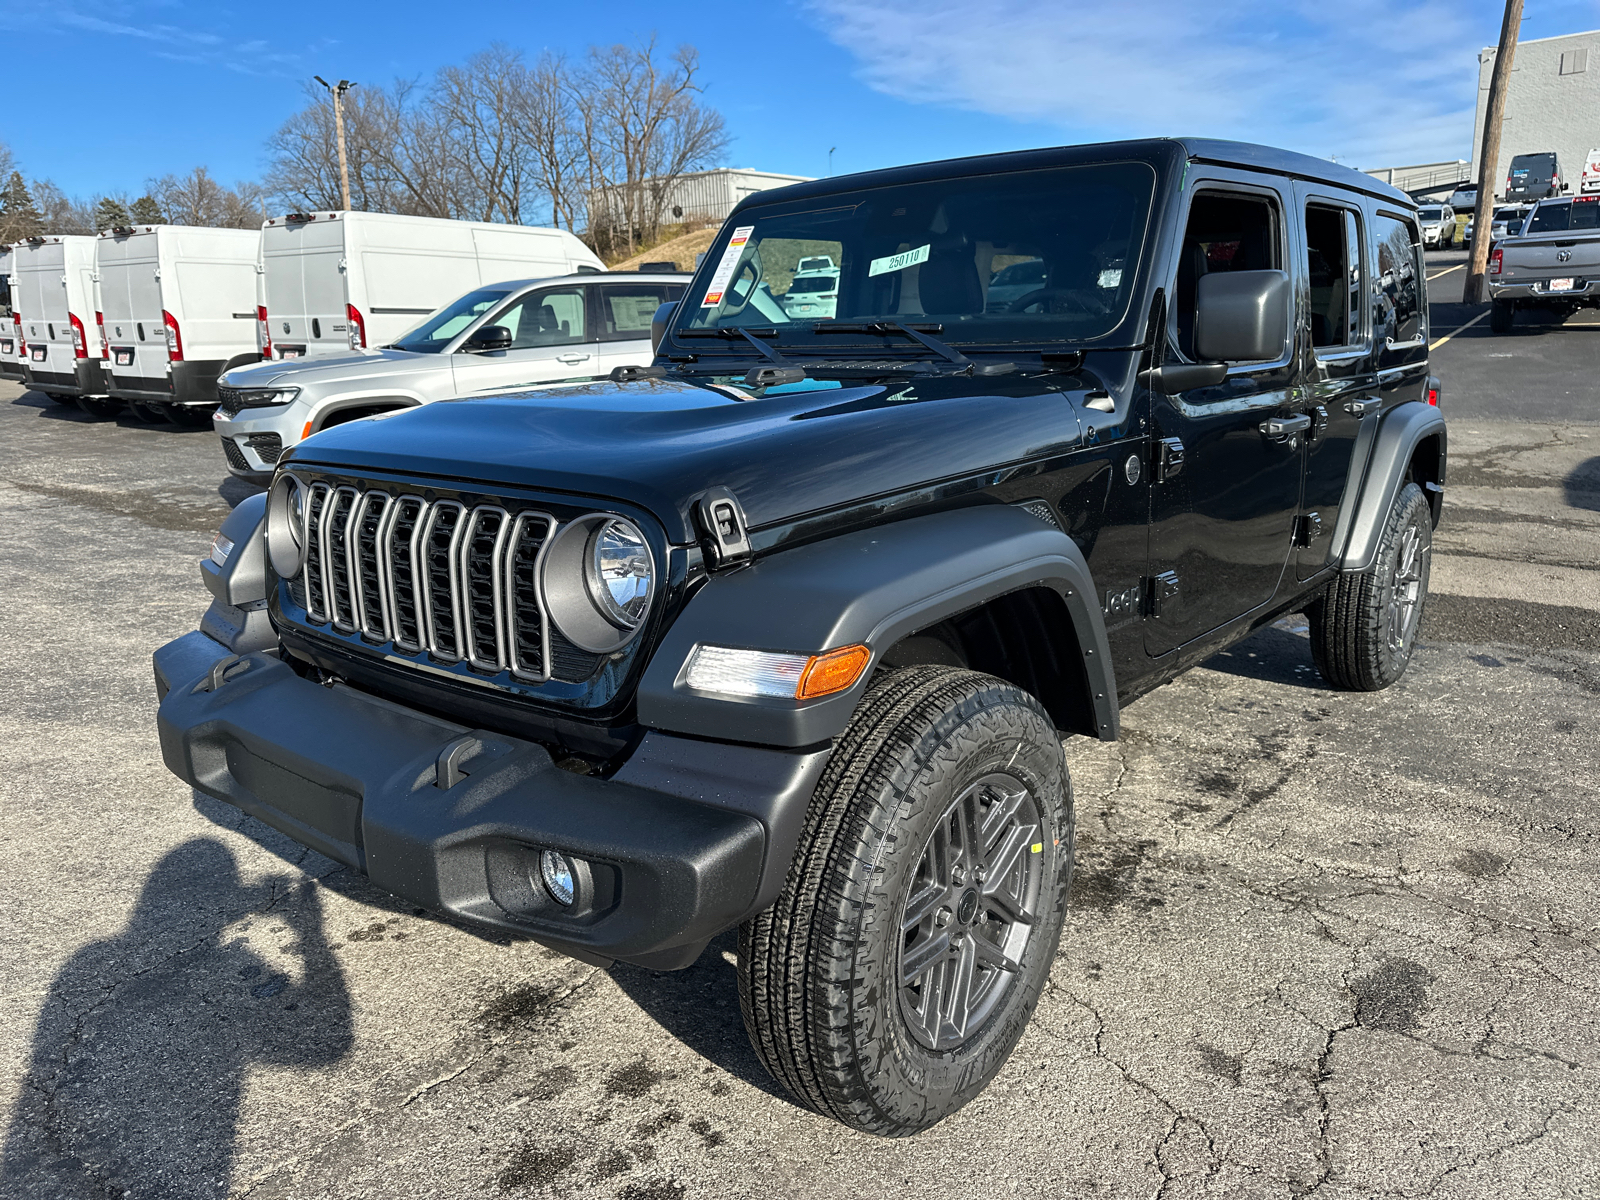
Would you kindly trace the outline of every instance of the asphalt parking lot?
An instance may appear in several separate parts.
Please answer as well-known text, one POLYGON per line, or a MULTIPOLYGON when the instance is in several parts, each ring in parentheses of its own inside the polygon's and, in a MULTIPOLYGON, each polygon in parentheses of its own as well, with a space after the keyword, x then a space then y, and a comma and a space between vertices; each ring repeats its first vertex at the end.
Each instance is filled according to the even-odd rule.
MULTIPOLYGON (((211 433, 97 420, 0 383, 0 555, 8 635, 0 645, 0 854, 1 1077, 10 1106, 0 1190, 8 1198, 615 1196, 632 1200, 764 1196, 1556 1197, 1600 1195, 1600 571, 1600 323, 1587 314, 1558 327, 1525 317, 1508 337, 1477 321, 1437 347, 1453 454, 1422 647, 1402 684, 1373 696, 1330 692, 1318 681, 1299 619, 1284 621, 1128 708, 1121 743, 1069 742, 1081 831, 1073 903, 1050 985, 1016 1054, 983 1098, 920 1138, 891 1142, 860 1137, 794 1106, 760 1070, 739 1022, 730 937, 683 973, 591 969, 527 944, 502 945, 429 918, 168 775, 156 746, 149 652, 192 627, 207 601, 195 568, 220 517, 249 490, 229 483, 211 433)), ((1436 341, 1479 315, 1459 308, 1460 253, 1430 255, 1436 341)))

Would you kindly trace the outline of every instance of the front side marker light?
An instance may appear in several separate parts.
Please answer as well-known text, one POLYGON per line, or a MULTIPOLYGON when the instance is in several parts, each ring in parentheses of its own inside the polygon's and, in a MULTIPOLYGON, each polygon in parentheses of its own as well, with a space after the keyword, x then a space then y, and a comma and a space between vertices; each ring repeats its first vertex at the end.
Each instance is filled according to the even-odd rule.
POLYGON ((871 654, 865 645, 850 646, 815 655, 792 654, 700 645, 693 650, 682 676, 682 684, 694 690, 737 696, 797 700, 810 700, 843 691, 854 685, 870 662, 871 654))
POLYGON ((224 567, 235 544, 219 531, 214 537, 209 554, 210 560, 219 567, 224 567))

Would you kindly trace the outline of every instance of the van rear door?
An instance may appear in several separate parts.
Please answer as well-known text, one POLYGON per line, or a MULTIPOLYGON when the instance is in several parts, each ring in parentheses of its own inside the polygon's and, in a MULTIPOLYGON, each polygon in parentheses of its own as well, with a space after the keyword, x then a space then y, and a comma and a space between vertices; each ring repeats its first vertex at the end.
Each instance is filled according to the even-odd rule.
POLYGON ((23 259, 19 272, 22 282, 22 311, 24 318, 24 337, 28 346, 28 368, 48 381, 70 382, 74 369, 74 347, 68 312, 65 249, 58 240, 37 245, 30 244, 18 251, 23 259))
POLYGON ((123 238, 102 238, 98 248, 101 306, 110 353, 109 370, 120 389, 168 391, 169 364, 163 322, 163 306, 158 257, 159 234, 151 232, 123 238))
POLYGON ((334 214, 313 214, 305 221, 274 220, 262 231, 265 305, 275 358, 326 356, 349 352, 346 306, 344 223, 334 214))

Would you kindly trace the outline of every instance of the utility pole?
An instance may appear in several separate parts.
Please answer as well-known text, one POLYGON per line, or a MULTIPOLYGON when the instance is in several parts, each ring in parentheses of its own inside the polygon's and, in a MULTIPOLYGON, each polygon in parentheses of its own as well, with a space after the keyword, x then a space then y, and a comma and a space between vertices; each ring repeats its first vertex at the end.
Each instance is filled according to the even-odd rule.
POLYGON ((1478 184, 1474 216, 1474 236, 1463 294, 1463 304, 1477 304, 1483 299, 1485 274, 1489 255, 1491 220, 1494 205, 1493 194, 1497 176, 1506 91, 1512 69, 1522 14, 1523 0, 1507 0, 1498 48, 1489 86, 1478 166, 1478 184))
POLYGON ((341 80, 336 84, 330 84, 319 76, 314 76, 315 80, 329 91, 332 98, 335 118, 336 139, 339 163, 342 210, 350 211, 350 194, 343 107, 343 97, 355 84, 347 80, 341 80))
POLYGON ((837 148, 838 147, 830 147, 828 154, 828 176, 831 177, 833 173, 832 168, 833 156, 837 148))

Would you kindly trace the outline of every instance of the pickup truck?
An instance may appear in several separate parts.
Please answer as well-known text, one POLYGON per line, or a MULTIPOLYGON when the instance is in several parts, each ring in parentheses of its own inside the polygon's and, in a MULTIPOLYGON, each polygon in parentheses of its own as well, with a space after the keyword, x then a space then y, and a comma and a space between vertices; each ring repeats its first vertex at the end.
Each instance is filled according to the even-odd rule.
POLYGON ((1509 332, 1519 309, 1545 308, 1564 318, 1581 307, 1600 306, 1600 194, 1540 200, 1526 219, 1520 236, 1499 241, 1491 246, 1487 277, 1492 304, 1491 327, 1495 333, 1509 332))

